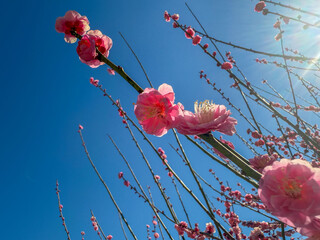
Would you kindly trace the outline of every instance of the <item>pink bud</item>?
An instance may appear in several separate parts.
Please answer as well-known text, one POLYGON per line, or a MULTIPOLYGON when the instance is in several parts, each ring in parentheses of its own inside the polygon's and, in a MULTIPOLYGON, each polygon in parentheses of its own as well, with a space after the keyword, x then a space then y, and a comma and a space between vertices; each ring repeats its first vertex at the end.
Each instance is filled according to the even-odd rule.
POLYGON ((130 186, 130 183, 127 179, 125 182, 124 180, 124 185, 128 187, 130 186))
POLYGON ((115 75, 115 71, 113 69, 107 68, 108 73, 111 75, 115 75))
POLYGON ((201 37, 198 35, 196 35, 193 39, 192 43, 194 44, 192 45, 198 45, 201 41, 202 37, 201 37))

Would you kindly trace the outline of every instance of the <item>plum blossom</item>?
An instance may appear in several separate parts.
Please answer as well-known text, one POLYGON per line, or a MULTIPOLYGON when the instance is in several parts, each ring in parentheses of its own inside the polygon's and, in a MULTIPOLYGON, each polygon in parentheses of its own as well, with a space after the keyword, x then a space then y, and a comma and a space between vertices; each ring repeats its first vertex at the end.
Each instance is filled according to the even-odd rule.
POLYGON ((261 173, 262 173, 263 169, 267 166, 272 165, 275 160, 276 162, 277 156, 278 155, 273 155, 269 156, 268 154, 263 154, 265 155, 260 155, 256 156, 253 158, 249 159, 250 165, 256 170, 261 173))
POLYGON ((171 19, 169 14, 166 10, 164 13, 164 17, 166 22, 170 22, 171 19))
POLYGON ((198 35, 196 35, 193 39, 192 41, 193 45, 198 45, 201 41, 201 39, 203 38, 198 35))
POLYGON ((185 35, 187 39, 189 39, 193 38, 194 34, 195 36, 195 31, 190 27, 186 30, 185 35))
POLYGON ((233 65, 229 62, 225 62, 221 65, 221 69, 228 70, 233 68, 233 65))
POLYGON ((108 73, 111 75, 115 75, 115 70, 111 69, 112 68, 107 68, 108 73))
POLYGON ((288 24, 290 20, 290 18, 288 17, 283 17, 283 20, 285 24, 288 24))
POLYGON ((173 20, 178 21, 179 19, 179 14, 173 14, 171 17, 173 20))
POLYGON ((320 239, 320 215, 313 217, 310 222, 310 223, 304 226, 297 229, 297 231, 301 234, 309 237, 308 240, 316 240, 320 239))
POLYGON ((183 236, 184 235, 184 231, 187 229, 188 225, 186 222, 182 221, 178 224, 174 224, 176 225, 174 226, 177 231, 179 235, 179 236, 183 236))
POLYGON ((90 29, 89 22, 86 16, 81 16, 78 12, 74 11, 67 11, 64 17, 59 17, 56 19, 55 28, 57 32, 61 33, 65 33, 65 41, 69 43, 75 43, 78 39, 70 33, 73 31, 80 35, 83 35, 90 29))
POLYGON ((181 109, 183 110, 183 114, 180 118, 181 120, 179 124, 176 128, 179 133, 186 135, 198 135, 207 133, 211 131, 217 131, 221 133, 229 135, 233 135, 236 131, 235 126, 237 124, 237 120, 231 117, 230 118, 231 112, 223 105, 218 105, 211 103, 207 100, 198 104, 197 100, 194 105, 195 113, 185 110, 183 106, 180 104, 181 109))
POLYGON ((76 49, 78 54, 81 61, 82 62, 88 65, 93 68, 97 68, 99 66, 105 64, 97 58, 98 56, 98 52, 97 54, 96 47, 100 52, 101 54, 107 58, 109 54, 109 50, 111 49, 112 45, 112 40, 108 36, 104 35, 98 30, 92 30, 82 37, 82 38, 78 43, 77 49, 76 49))
POLYGON ((275 28, 280 28, 281 23, 278 19, 273 26, 275 28))
POLYGON ((206 222, 206 227, 205 232, 209 234, 212 234, 216 232, 215 228, 211 222, 207 223, 206 222))
POLYGON ((266 3, 263 1, 259 1, 261 2, 257 3, 254 10, 257 12, 261 12, 266 6, 266 3))
POLYGON ((292 160, 282 159, 283 160, 274 162, 271 166, 267 166, 264 170, 259 185, 258 193, 261 200, 270 212, 276 216, 282 221, 289 225, 297 227, 301 227, 309 223, 313 217, 320 215, 320 169, 314 168, 306 161, 299 159, 292 160))
POLYGON ((130 186, 130 182, 127 180, 125 180, 124 183, 125 186, 128 187, 130 186))
POLYGON ((175 127, 179 122, 179 116, 182 115, 182 111, 179 106, 174 104, 174 100, 175 98, 173 90, 171 86, 167 84, 162 84, 157 90, 152 88, 146 88, 140 95, 139 93, 138 99, 135 105, 134 112, 140 124, 146 133, 154 135, 160 137, 167 133, 168 130, 175 127))
POLYGON ((96 87, 98 87, 99 81, 100 80, 96 80, 92 77, 91 76, 89 81, 91 82, 89 83, 96 87))
POLYGON ((249 240, 257 240, 264 239, 264 235, 263 232, 259 227, 255 227, 251 232, 249 238, 249 240))
POLYGON ((279 33, 273 38, 277 41, 279 41, 282 37, 282 35, 283 31, 279 33))

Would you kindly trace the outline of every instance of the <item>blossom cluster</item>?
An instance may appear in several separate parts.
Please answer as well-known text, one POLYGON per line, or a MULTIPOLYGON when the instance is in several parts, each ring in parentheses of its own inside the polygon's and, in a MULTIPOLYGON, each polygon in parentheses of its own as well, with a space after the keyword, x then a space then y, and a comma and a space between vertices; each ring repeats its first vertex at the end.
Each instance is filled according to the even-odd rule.
POLYGON ((162 84, 157 90, 152 88, 146 88, 138 97, 134 110, 136 117, 146 133, 161 137, 168 132, 169 129, 176 128, 179 133, 186 135, 198 135, 205 134, 211 131, 217 131, 228 135, 232 135, 236 132, 235 125, 237 124, 237 120, 229 116, 232 114, 224 105, 218 105, 208 101, 200 102, 201 103, 195 102, 194 109, 195 109, 195 113, 185 110, 183 105, 180 103, 174 104, 175 95, 171 86, 167 84, 162 84))
POLYGON ((88 65, 93 68, 95 68, 105 63, 99 60, 99 53, 106 58, 109 56, 109 52, 111 48, 113 43, 111 38, 107 36, 102 34, 100 30, 90 30, 89 22, 86 16, 81 16, 78 12, 74 11, 68 11, 65 16, 57 18, 55 28, 57 32, 65 34, 65 41, 69 43, 75 43, 78 37, 80 40, 76 49, 79 56, 80 61, 88 65))
MULTIPOLYGON (((226 213, 221 213, 220 209, 213 209, 214 213, 228 221, 230 228, 229 234, 233 234, 239 239, 247 239, 239 226, 240 219, 231 207, 237 200, 243 206, 248 206, 254 209, 264 210, 274 215, 281 221, 306 236, 311 240, 320 239, 320 171, 319 164, 314 159, 311 164, 304 160, 301 152, 291 153, 289 146, 295 146, 298 134, 290 128, 284 128, 278 127, 282 134, 279 138, 271 134, 266 136, 257 130, 252 131, 248 128, 247 132, 250 136, 249 142, 260 148, 266 147, 267 154, 257 155, 250 159, 247 164, 251 166, 252 171, 261 173, 257 195, 248 193, 242 195, 240 191, 232 191, 220 182, 220 194, 227 199, 216 198, 226 206, 226 213), (281 155, 289 156, 289 151, 292 159, 284 159, 281 155)), ((237 120, 231 117, 231 112, 223 105, 219 105, 207 100, 200 102, 196 101, 194 105, 194 112, 186 110, 181 102, 175 103, 175 94, 172 87, 164 82, 158 89, 147 88, 139 95, 134 107, 135 116, 145 132, 160 137, 164 135, 171 129, 176 129, 180 134, 189 135, 200 135, 216 131, 231 136, 235 134, 236 130, 237 120)), ((74 11, 68 11, 64 17, 59 17, 56 22, 56 30, 65 34, 65 42, 74 43, 79 39, 78 45, 76 49, 81 62, 95 68, 103 64, 102 58, 108 58, 112 43, 112 39, 97 30, 90 30, 88 18, 74 11)), ((179 14, 170 15, 166 10, 164 16, 166 22, 174 21, 173 27, 183 29, 186 39, 191 39, 194 46, 198 45, 207 53, 209 44, 200 44, 205 35, 198 32, 193 28, 179 25, 179 14)), ((205 231, 201 233, 197 223, 194 229, 189 228, 187 223, 183 221, 174 226, 180 237, 186 233, 189 238, 201 240, 208 238, 216 231, 212 223, 207 223, 205 231)), ((265 230, 275 229, 279 227, 281 223, 251 222, 242 221, 242 225, 254 228, 250 233, 249 240, 265 239, 265 230)), ((217 66, 228 72, 232 78, 231 70, 233 66, 238 67, 230 52, 226 52, 227 62, 218 62, 217 66)), ((316 126, 314 132, 304 127, 305 134, 316 142, 320 143, 320 134, 316 126)), ((276 102, 269 102, 270 109, 279 108, 288 111, 294 110, 289 104, 285 105, 276 102)), ((260 1, 256 5, 254 10, 265 15, 269 12, 264 1, 260 1)), ((320 107, 313 105, 305 107, 295 104, 295 108, 316 113, 320 112, 320 107)), ((272 26, 280 32, 274 37, 277 41, 282 39, 281 21, 277 20, 272 26)), ((298 143, 305 153, 314 147, 303 139, 298 143)), ((134 190, 142 197, 124 176, 123 172, 119 172, 118 178, 123 180, 124 185, 134 190)), ((236 148, 232 143, 220 137, 220 142, 231 150, 236 148)), ((157 149, 160 157, 166 165, 167 157, 162 147, 157 149)), ((100 235, 99 226, 94 215, 91 219, 94 230, 100 235)), ((161 236, 155 230, 158 223, 155 216, 153 222, 155 240, 161 236)), ((125 119, 126 114, 117 102, 120 117, 123 117, 123 123, 127 123, 125 119)), ((213 147, 212 150, 229 164, 227 157, 213 147)), ((93 86, 101 88, 98 81, 90 77, 90 82, 93 86)), ((69 233, 66 228, 62 211, 63 206, 59 203, 59 209, 67 234, 69 233)), ((257 57, 256 62, 265 64, 272 63, 263 58, 260 61, 257 57)), ((153 174, 155 182, 160 186, 160 176, 153 174)), ((289 17, 281 17, 285 24, 289 24, 289 17)), ((205 78, 210 83, 205 74, 201 71, 200 78, 205 78)), ((108 69, 109 74, 115 75, 114 69, 108 69)), ((173 179, 173 172, 168 172, 168 176, 173 179)), ((148 239, 152 239, 149 235, 149 225, 147 225, 148 239)), ((315 151, 311 157, 319 158, 315 151)), ((212 56, 215 60, 216 52, 213 52, 212 56)), ((79 125, 80 135, 83 127, 79 125)), ((236 81, 232 86, 236 87, 238 83, 236 81)), ((246 82, 246 86, 250 87, 250 82, 246 82)), ((110 234, 106 239, 113 239, 110 234)), ((282 66, 275 61, 273 64, 282 66)), ((293 54, 300 54, 297 50, 293 54)), ((267 239, 278 239, 273 237, 267 239)))

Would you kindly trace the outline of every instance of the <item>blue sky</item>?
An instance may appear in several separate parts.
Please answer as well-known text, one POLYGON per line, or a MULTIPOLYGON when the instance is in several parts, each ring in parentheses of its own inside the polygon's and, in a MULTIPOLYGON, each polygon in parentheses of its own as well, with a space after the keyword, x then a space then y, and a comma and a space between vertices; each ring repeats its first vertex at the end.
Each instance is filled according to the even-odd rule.
MULTIPOLYGON (((177 101, 183 102, 186 109, 192 110, 194 101, 208 99, 220 104, 227 104, 198 77, 201 68, 246 112, 236 92, 229 87, 232 83, 226 74, 222 71, 197 47, 193 46, 180 30, 172 28, 171 24, 164 21, 162 12, 179 13, 181 23, 199 28, 182 1, 130 1, 126 0, 110 1, 25 1, 5 2, 1 12, 4 20, 2 35, 1 105, 2 113, 0 120, 2 128, 0 142, 2 164, 0 178, 2 191, 0 201, 2 208, 1 239, 44 239, 49 240, 66 238, 59 216, 55 191, 55 181, 59 179, 64 213, 72 238, 80 240, 80 231, 85 231, 88 239, 98 239, 90 224, 90 208, 94 211, 105 232, 113 235, 117 239, 123 239, 116 211, 85 157, 76 128, 80 122, 85 128, 83 132, 89 151, 99 170, 106 181, 131 225, 140 239, 146 237, 145 224, 151 224, 153 214, 150 209, 117 179, 117 173, 122 170, 128 176, 129 172, 108 139, 107 134, 111 135, 127 157, 144 186, 149 185, 160 207, 165 207, 140 156, 122 123, 115 108, 88 82, 91 76, 99 80, 113 97, 120 100, 129 115, 133 117, 133 105, 138 94, 118 76, 109 76, 104 65, 94 70, 80 62, 76 53, 76 44, 64 43, 63 35, 56 32, 54 27, 55 19, 69 10, 75 10, 89 18, 91 29, 98 29, 113 39, 113 45, 109 57, 113 62, 124 67, 125 71, 144 88, 148 85, 136 61, 118 33, 124 34, 143 64, 155 87, 167 82, 174 87, 177 101)), ((216 0, 187 1, 211 35, 221 39, 261 50, 280 53, 280 46, 273 38, 277 32, 272 26, 276 19, 272 16, 263 16, 253 11, 255 2, 244 0, 216 1, 216 0)), ((230 51, 249 80, 258 85, 264 78, 284 90, 288 87, 284 72, 269 66, 255 64, 253 60, 258 56, 221 45, 222 52, 230 51)), ((303 50, 305 54, 314 56, 319 50, 319 39, 312 31, 303 32, 288 24, 287 47, 303 50)), ((208 168, 213 168, 222 179, 234 178, 195 149, 188 142, 183 141, 194 168, 208 178, 208 168)), ((177 145, 171 133, 162 138, 150 137, 156 145, 164 148, 172 165, 191 187, 198 193, 187 170, 168 144, 177 145)), ((146 144, 142 144, 155 170, 161 177, 170 197, 176 201, 175 193, 161 163, 146 144)), ((192 200, 180 188, 195 221, 203 224, 209 221, 197 208, 192 200)), ((239 152, 249 158, 253 156, 241 144, 236 137, 231 138, 239 152)), ((238 133, 244 134, 248 126, 239 118, 238 133)), ((272 126, 261 111, 257 118, 266 126, 272 126)), ((180 220, 185 220, 180 205, 176 202, 180 220)), ((299 1, 286 1, 294 5, 299 1)), ((306 94, 301 90, 300 95, 306 94)))

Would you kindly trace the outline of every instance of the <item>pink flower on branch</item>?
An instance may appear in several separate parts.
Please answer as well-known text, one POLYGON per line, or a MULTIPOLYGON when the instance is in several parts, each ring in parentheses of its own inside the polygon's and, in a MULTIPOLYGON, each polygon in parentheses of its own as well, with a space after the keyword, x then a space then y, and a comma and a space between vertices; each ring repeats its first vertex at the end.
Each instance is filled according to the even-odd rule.
POLYGON ((98 87, 99 81, 100 80, 96 80, 92 77, 91 76, 89 81, 91 82, 89 83, 96 87, 98 87))
POLYGON ((232 69, 233 67, 233 65, 229 62, 225 62, 221 65, 221 69, 228 70, 232 69))
POLYGON ((309 223, 310 223, 312 217, 320 215, 320 170, 312 167, 309 163, 303 160, 297 159, 293 160, 283 159, 280 162, 276 161, 270 166, 268 166, 264 169, 262 177, 260 181, 258 193, 261 200, 270 212, 276 216, 282 221, 291 226, 298 227, 302 227, 309 223))
POLYGON ((263 169, 267 166, 272 165, 274 161, 276 161, 277 158, 276 155, 269 156, 268 154, 264 154, 264 155, 255 156, 254 158, 250 159, 249 160, 251 166, 256 170, 261 173, 262 173, 263 169))
POLYGON ((164 12, 164 17, 166 22, 170 22, 171 18, 167 11, 164 12))
POLYGON ((277 41, 279 41, 282 37, 282 35, 283 31, 279 33, 273 38, 277 41))
POLYGON ((180 20, 179 19, 179 14, 175 14, 171 16, 172 19, 176 21, 180 20))
POLYGON ((285 24, 288 24, 290 20, 291 19, 287 17, 283 17, 283 20, 285 24))
POLYGON ((280 28, 281 23, 278 19, 275 24, 272 26, 275 28, 280 28))
POLYGON ((64 17, 59 17, 56 19, 55 28, 57 32, 61 33, 65 33, 65 41, 69 43, 75 43, 78 39, 70 33, 73 31, 80 35, 83 35, 90 29, 89 22, 86 16, 81 16, 78 12, 74 11, 67 11, 64 17))
POLYGON ((192 41, 193 45, 198 45, 201 41, 201 39, 203 38, 198 35, 196 35, 193 39, 192 41))
POLYGON ((266 3, 263 1, 259 1, 261 2, 257 3, 254 10, 257 12, 261 12, 266 6, 266 3))
POLYGON ((108 68, 107 69, 108 73, 111 75, 115 75, 115 70, 108 68))
POLYGON ((167 84, 162 84, 157 90, 152 88, 147 88, 140 94, 139 94, 137 102, 134 109, 135 114, 139 122, 142 126, 145 132, 159 137, 167 133, 168 130, 175 127, 180 122, 178 117, 182 115, 182 111, 179 106, 174 104, 174 100, 175 98, 173 90, 171 86, 167 84))
POLYGON ((198 104, 198 102, 195 102, 194 109, 195 109, 195 113, 185 110, 181 104, 180 105, 181 109, 183 110, 183 114, 180 118, 180 123, 176 128, 179 133, 186 135, 198 135, 207 133, 211 131, 217 131, 228 135, 232 135, 236 132, 235 125, 237 124, 237 120, 231 117, 230 118, 231 112, 223 105, 218 105, 211 103, 207 100, 198 104))
POLYGON ((98 57, 98 52, 97 54, 96 47, 100 52, 101 54, 107 58, 109 54, 109 50, 111 49, 112 45, 112 40, 108 36, 104 35, 98 30, 92 30, 82 37, 82 39, 78 42, 77 51, 77 52, 81 61, 82 62, 88 65, 93 68, 96 68, 104 64, 104 63, 100 61, 97 57, 98 57))
POLYGON ((185 35, 187 39, 189 39, 193 38, 195 34, 195 31, 190 27, 186 30, 185 35))

